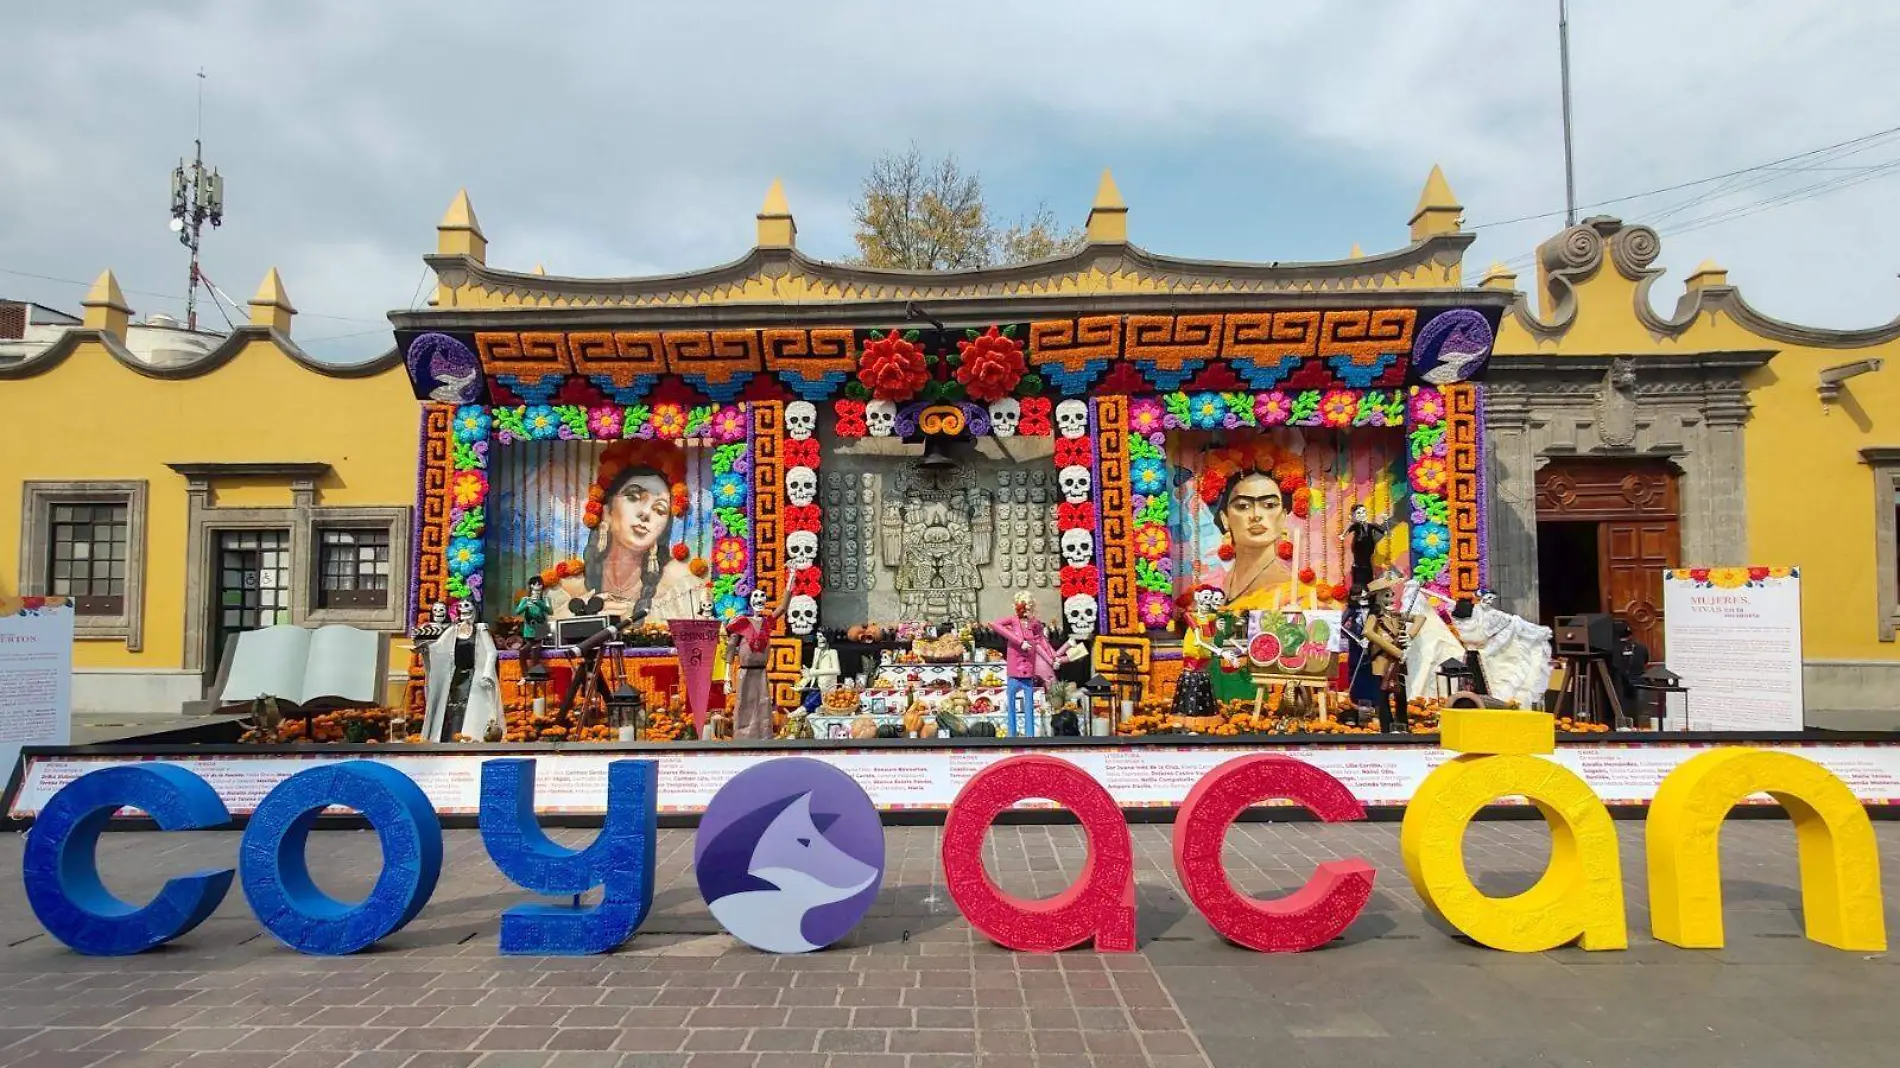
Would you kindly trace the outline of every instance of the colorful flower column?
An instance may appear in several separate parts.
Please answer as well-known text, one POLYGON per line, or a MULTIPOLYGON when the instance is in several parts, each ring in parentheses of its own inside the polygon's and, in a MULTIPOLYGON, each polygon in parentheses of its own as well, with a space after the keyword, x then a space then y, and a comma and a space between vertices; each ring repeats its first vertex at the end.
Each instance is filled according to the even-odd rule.
POLYGON ((711 566, 711 594, 714 616, 721 622, 728 622, 744 613, 750 585, 748 577, 752 554, 749 547, 750 511, 753 500, 751 477, 753 465, 749 415, 746 408, 736 406, 724 409, 713 419, 712 432, 716 442, 711 463, 713 479, 711 489, 715 524, 711 566))
POLYGON ((1445 493, 1450 485, 1445 394, 1431 386, 1414 386, 1409 389, 1408 476, 1411 491, 1412 555, 1413 578, 1440 591, 1450 588, 1450 504, 1445 493))
POLYGON ((1166 628, 1171 616, 1174 582, 1172 552, 1172 481, 1165 452, 1159 403, 1151 398, 1131 402, 1128 440, 1133 510, 1133 533, 1137 623, 1145 630, 1166 628))
POLYGON ((456 410, 451 465, 454 471, 450 487, 449 536, 444 592, 451 598, 466 598, 475 602, 479 612, 483 582, 485 513, 484 506, 488 492, 487 465, 491 419, 483 407, 471 405, 456 410))

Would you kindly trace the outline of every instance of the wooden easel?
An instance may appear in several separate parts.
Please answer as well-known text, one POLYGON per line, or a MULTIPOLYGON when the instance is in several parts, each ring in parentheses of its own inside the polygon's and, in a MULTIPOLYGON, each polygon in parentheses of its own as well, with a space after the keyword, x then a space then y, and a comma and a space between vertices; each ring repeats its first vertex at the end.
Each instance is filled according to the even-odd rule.
POLYGON ((1255 670, 1252 674, 1255 691, 1254 712, 1256 716, 1261 714, 1268 691, 1274 684, 1287 687, 1287 697, 1292 698, 1296 690, 1306 690, 1311 698, 1322 722, 1331 719, 1329 706, 1330 678, 1285 674, 1267 671, 1255 670))

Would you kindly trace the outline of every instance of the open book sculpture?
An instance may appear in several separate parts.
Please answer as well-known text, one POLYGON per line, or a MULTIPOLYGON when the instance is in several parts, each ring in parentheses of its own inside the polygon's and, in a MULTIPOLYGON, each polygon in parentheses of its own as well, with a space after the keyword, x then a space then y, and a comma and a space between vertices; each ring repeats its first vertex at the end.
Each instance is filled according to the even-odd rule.
POLYGON ((373 706, 383 702, 386 643, 380 634, 338 624, 312 629, 281 625, 239 634, 232 648, 218 700, 221 705, 247 705, 257 699, 272 697, 287 710, 313 706, 373 706))

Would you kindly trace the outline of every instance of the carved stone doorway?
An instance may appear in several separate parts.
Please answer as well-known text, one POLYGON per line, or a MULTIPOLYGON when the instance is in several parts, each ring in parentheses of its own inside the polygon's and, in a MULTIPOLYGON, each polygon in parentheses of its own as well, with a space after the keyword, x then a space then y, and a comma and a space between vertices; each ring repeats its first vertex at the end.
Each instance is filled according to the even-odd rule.
POLYGON ((1654 660, 1663 656, 1663 569, 1678 566, 1681 548, 1678 471, 1665 461, 1564 459, 1548 462, 1536 475, 1536 513, 1541 547, 1548 530, 1553 552, 1539 552, 1539 604, 1547 626, 1555 616, 1585 610, 1611 613, 1629 624, 1637 640, 1647 646, 1654 660), (1592 609, 1576 602, 1588 598, 1593 587, 1597 603, 1592 609), (1595 582, 1578 581, 1594 570, 1595 582))

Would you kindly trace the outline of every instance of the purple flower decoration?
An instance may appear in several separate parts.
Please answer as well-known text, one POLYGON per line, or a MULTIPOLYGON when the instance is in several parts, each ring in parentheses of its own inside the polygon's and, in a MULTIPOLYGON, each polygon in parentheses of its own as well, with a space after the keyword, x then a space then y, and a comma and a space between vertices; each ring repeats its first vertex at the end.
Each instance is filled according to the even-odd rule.
POLYGON ((731 467, 732 473, 743 475, 751 474, 752 468, 752 458, 750 450, 745 450, 734 457, 731 467))

